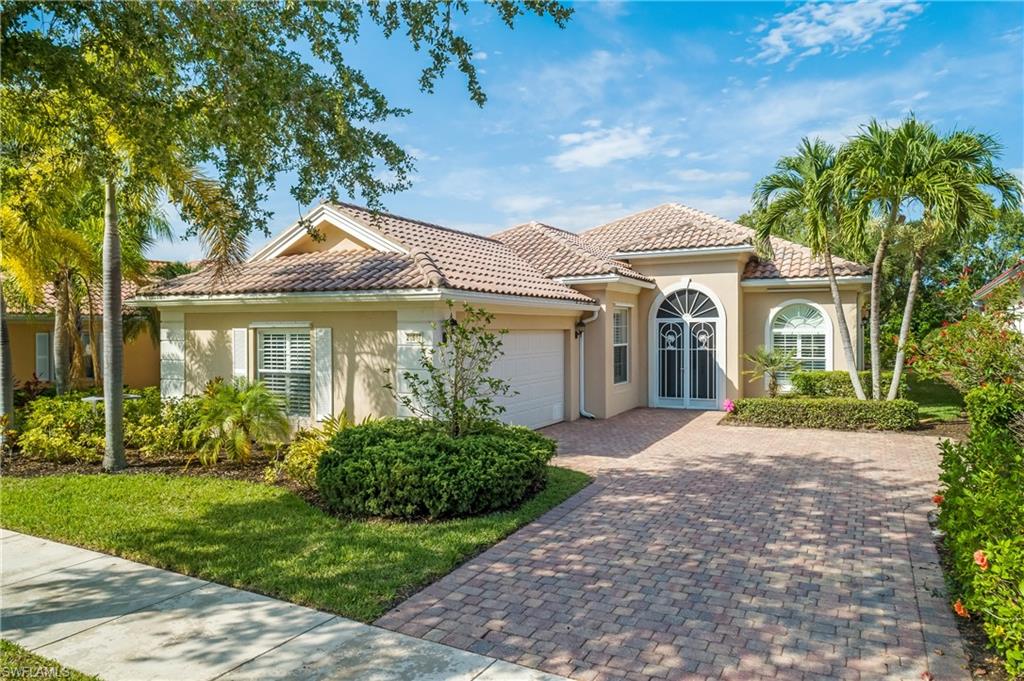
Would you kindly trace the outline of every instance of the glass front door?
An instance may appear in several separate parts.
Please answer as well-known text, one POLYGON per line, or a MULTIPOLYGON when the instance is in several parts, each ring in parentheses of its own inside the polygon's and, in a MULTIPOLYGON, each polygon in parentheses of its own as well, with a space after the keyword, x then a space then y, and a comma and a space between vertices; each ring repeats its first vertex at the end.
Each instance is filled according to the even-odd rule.
POLYGON ((719 409, 719 379, 721 370, 717 360, 719 310, 705 294, 688 289, 669 295, 657 312, 658 401, 660 406, 705 409, 719 409))

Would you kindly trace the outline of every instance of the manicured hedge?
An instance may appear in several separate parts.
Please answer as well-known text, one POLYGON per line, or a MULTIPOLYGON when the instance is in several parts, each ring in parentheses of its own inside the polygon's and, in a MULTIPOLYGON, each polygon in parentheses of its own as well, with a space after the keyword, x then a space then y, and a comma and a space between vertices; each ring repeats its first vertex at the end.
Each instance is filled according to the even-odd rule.
POLYGON ((345 429, 336 434, 319 462, 316 479, 321 498, 333 512, 348 516, 374 516, 406 519, 463 517, 514 507, 542 487, 546 478, 546 465, 555 454, 555 442, 526 428, 495 425, 480 433, 453 438, 429 422, 413 419, 385 419, 345 429))
MULTIPOLYGON (((844 371, 798 371, 792 375, 791 380, 793 387, 798 394, 809 397, 856 397, 848 372, 844 371)), ((871 371, 862 371, 858 373, 866 394, 870 395, 871 389, 871 371)), ((884 396, 887 392, 892 379, 892 372, 881 372, 881 386, 884 396)), ((898 397, 905 397, 907 391, 906 372, 901 378, 898 397)))
POLYGON ((972 389, 964 399, 972 434, 989 431, 1007 429, 1009 423, 1017 414, 1024 413, 1024 388, 1015 384, 994 384, 972 389))
POLYGON ((776 427, 796 427, 844 430, 872 429, 883 430, 904 430, 916 427, 918 420, 918 405, 912 401, 901 399, 890 401, 862 401, 855 398, 835 397, 810 398, 805 397, 783 397, 779 398, 745 398, 736 400, 728 420, 735 423, 776 427))

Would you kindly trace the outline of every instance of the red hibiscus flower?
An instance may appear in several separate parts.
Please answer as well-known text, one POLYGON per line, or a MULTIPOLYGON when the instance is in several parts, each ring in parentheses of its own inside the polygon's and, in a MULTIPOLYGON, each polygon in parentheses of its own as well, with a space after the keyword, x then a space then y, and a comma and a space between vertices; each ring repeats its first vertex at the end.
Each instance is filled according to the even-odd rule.
POLYGON ((988 563, 987 557, 984 551, 979 549, 973 555, 974 562, 979 566, 982 571, 987 570, 989 566, 989 561, 988 563))
POLYGON ((962 603, 960 599, 959 599, 954 603, 953 608, 956 614, 961 617, 968 618, 970 617, 970 615, 962 603))

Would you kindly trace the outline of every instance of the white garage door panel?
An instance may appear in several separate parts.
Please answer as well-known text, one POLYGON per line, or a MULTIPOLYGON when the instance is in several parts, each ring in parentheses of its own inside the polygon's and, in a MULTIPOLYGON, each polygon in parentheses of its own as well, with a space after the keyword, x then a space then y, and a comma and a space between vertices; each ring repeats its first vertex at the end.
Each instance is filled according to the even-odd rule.
POLYGON ((506 335, 503 340, 504 356, 498 360, 492 368, 492 375, 509 381, 517 394, 502 398, 496 401, 507 408, 501 418, 503 422, 537 428, 564 420, 564 336, 562 331, 515 331, 506 335))

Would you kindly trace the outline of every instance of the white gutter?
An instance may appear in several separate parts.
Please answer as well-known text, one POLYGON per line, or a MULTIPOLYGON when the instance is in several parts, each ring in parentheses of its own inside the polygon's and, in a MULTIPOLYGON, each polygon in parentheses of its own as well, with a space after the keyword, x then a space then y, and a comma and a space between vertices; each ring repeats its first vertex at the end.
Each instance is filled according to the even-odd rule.
MULTIPOLYGON (((829 279, 825 277, 793 277, 791 278, 754 278, 742 280, 740 286, 752 288, 816 286, 829 285, 829 279)), ((840 276, 836 277, 838 284, 867 284, 871 282, 871 275, 859 275, 857 276, 840 276)))
POLYGON ((641 288, 652 289, 656 286, 654 282, 612 274, 600 274, 596 275, 587 275, 563 277, 556 277, 551 280, 566 285, 602 284, 603 283, 632 285, 641 288))
POLYGON ((756 252, 752 245, 743 244, 743 245, 664 249, 659 249, 643 251, 619 251, 614 254, 616 258, 628 260, 638 258, 659 258, 687 256, 700 256, 710 254, 727 254, 750 253, 756 252))
POLYGON ((578 400, 580 416, 590 419, 595 419, 596 417, 585 409, 585 363, 584 359, 585 351, 584 341, 585 325, 597 319, 600 309, 593 311, 589 317, 583 318, 579 321, 583 326, 578 333, 578 352, 579 396, 578 400))
POLYGON ((592 311, 600 308, 597 304, 529 296, 484 293, 446 288, 425 289, 401 289, 339 292, 335 291, 198 295, 138 296, 124 302, 129 305, 142 307, 201 306, 231 304, 277 304, 378 302, 463 300, 485 303, 546 307, 592 311))

